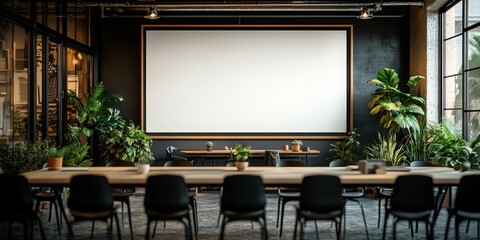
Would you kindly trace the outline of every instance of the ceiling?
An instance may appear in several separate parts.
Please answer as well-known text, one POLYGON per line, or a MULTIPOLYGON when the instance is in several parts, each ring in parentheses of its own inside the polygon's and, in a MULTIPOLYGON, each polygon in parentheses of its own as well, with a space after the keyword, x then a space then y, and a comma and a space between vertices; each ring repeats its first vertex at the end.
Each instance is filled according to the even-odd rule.
POLYGON ((420 7, 424 5, 423 0, 402 1, 380 0, 353 0, 331 1, 322 0, 312 1, 307 0, 303 1, 288 1, 284 0, 276 1, 265 1, 199 0, 191 0, 187 1, 179 0, 168 1, 158 0, 128 0, 80 1, 76 0, 74 4, 80 7, 100 7, 102 11, 102 16, 106 18, 110 17, 121 18, 142 18, 146 15, 149 8, 154 8, 158 13, 161 18, 188 17, 295 17, 358 17, 363 9, 368 9, 373 16, 378 17, 399 17, 403 16, 409 7, 420 7))

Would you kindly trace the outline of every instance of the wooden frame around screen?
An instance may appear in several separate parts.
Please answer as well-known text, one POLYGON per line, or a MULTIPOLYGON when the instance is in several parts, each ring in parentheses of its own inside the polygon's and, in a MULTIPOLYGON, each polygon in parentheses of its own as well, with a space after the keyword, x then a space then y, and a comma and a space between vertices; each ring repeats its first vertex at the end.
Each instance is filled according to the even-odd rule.
MULTIPOLYGON (((351 132, 353 129, 353 25, 142 25, 141 34, 141 122, 141 128, 145 129, 145 52, 145 33, 147 29, 194 29, 203 30, 226 29, 269 29, 300 29, 329 29, 336 30, 341 29, 346 31, 347 35, 347 75, 348 79, 347 88, 347 132, 351 132)), ((236 134, 228 133, 222 134, 184 133, 162 133, 160 134, 151 134, 152 139, 269 139, 273 140, 278 139, 341 139, 345 138, 347 134, 300 133, 291 134, 287 133, 283 134, 271 133, 261 134, 263 133, 248 133, 236 134)))

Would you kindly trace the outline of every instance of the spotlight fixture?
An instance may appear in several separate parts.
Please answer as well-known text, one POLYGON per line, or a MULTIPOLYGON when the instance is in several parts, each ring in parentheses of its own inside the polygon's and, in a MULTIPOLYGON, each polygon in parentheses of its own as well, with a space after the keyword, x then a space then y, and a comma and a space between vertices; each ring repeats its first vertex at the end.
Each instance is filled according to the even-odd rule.
POLYGON ((372 11, 372 10, 367 7, 363 7, 359 17, 357 17, 363 20, 372 19, 374 17, 372 11))
POLYGON ((150 7, 147 13, 148 14, 144 16, 144 18, 149 19, 156 19, 161 18, 158 15, 157 11, 153 8, 155 7, 150 7))

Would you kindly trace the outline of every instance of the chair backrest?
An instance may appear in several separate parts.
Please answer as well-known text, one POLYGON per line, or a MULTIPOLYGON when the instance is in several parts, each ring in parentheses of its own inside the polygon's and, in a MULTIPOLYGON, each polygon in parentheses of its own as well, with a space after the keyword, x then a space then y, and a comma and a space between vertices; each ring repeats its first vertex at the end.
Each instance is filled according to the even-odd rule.
POLYGON ((72 177, 70 184, 70 193, 67 204, 70 209, 81 212, 98 212, 105 211, 113 209, 113 200, 109 183, 106 177, 97 175, 78 175, 72 177))
POLYGON ((458 186, 455 200, 454 205, 454 209, 458 210, 470 212, 480 212, 480 204, 478 204, 480 197, 480 190, 479 186, 480 180, 480 174, 476 174, 474 175, 466 175, 462 177, 458 186))
POLYGON ((0 216, 0 220, 2 217, 2 215, 6 215, 25 216, 33 213, 33 197, 28 182, 24 176, 1 174, 0 177, 0 185, 2 189, 2 195, 0 198, 0 216))
POLYGON ((426 167, 433 166, 435 165, 431 162, 427 161, 415 160, 417 161, 413 161, 410 163, 410 167, 426 167))
POLYGON ((404 176, 398 176, 394 184, 392 197, 391 200, 391 209, 394 210, 410 212, 418 212, 423 211, 432 210, 434 206, 433 181, 430 176, 420 175, 406 175, 404 176))
POLYGON ((305 163, 303 161, 297 160, 282 160, 276 163, 276 167, 305 167, 305 163))
POLYGON ((348 161, 346 161, 339 159, 335 159, 337 160, 334 160, 329 163, 329 167, 345 167, 349 165, 354 165, 356 164, 348 161))
POLYGON ((192 162, 184 160, 172 160, 165 162, 164 166, 167 167, 178 167, 180 166, 189 167, 193 166, 192 162))
POLYGON ((265 162, 270 165, 273 166, 275 166, 281 161, 279 152, 275 151, 266 151, 265 154, 265 162))
POLYGON ((223 185, 223 192, 221 196, 221 211, 247 212, 256 211, 260 210, 265 209, 266 202, 264 190, 264 185, 261 177, 257 176, 249 175, 234 175, 225 177, 223 185))
POLYGON ((329 175, 313 175, 304 177, 301 187, 300 208, 304 210, 315 212, 321 212, 342 211, 345 201, 342 195, 343 189, 340 180, 337 176, 329 175))
POLYGON ((189 198, 187 194, 187 187, 184 181, 183 177, 179 176, 171 175, 156 175, 148 177, 145 192, 144 202, 144 206, 146 211, 152 211, 166 213, 171 213, 180 211, 184 210, 188 210, 189 206, 189 198))
POLYGON ((168 146, 166 149, 166 162, 167 162, 172 160, 174 155, 174 151, 178 149, 179 148, 177 148, 173 146, 168 146))
POLYGON ((127 166, 135 166, 135 163, 131 161, 121 160, 114 160, 109 162, 105 165, 108 167, 127 166))

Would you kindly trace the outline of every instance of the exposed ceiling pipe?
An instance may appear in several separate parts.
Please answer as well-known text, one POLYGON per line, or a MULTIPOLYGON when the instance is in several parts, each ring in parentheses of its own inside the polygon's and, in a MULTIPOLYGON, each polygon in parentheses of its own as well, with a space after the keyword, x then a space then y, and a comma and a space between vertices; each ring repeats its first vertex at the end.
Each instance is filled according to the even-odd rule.
POLYGON ((123 4, 119 3, 100 3, 78 2, 76 6, 91 7, 110 7, 114 8, 118 7, 137 8, 144 8, 149 6, 153 6, 157 9, 162 10, 196 11, 201 10, 216 11, 239 10, 250 11, 248 10, 263 11, 273 10, 278 11, 282 11, 290 9, 297 10, 319 9, 326 8, 342 8, 355 7, 372 6, 380 4, 382 6, 422 6, 424 5, 423 1, 413 1, 405 2, 401 1, 391 2, 386 1, 382 2, 321 2, 311 3, 312 2, 305 3, 267 3, 245 4, 231 4, 227 3, 221 4, 216 3, 212 4, 186 4, 182 3, 174 4, 162 4, 158 3, 152 4, 152 2, 138 3, 127 3, 123 4))

